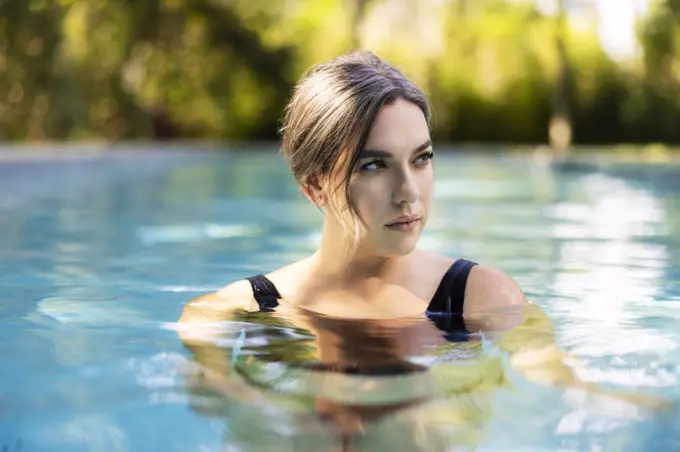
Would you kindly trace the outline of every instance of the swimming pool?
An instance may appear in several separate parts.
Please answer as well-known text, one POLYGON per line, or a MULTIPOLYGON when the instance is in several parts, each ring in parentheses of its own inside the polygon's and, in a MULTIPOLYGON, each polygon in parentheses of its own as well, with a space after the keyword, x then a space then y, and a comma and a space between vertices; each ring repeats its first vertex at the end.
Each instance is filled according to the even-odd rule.
MULTIPOLYGON (((154 151, 119 151, 75 159, 17 161, 0 165, 0 450, 51 451, 222 450, 289 450, 302 445, 306 434, 284 409, 264 406, 234 406, 212 410, 205 408, 215 397, 199 397, 187 390, 186 373, 192 362, 174 327, 185 301, 236 279, 267 271, 311 252, 318 240, 319 213, 302 198, 278 155, 270 152, 217 153, 198 150, 154 151)), ((521 156, 443 152, 438 155, 435 212, 421 247, 494 265, 509 273, 551 318, 559 345, 579 358, 573 363, 582 379, 613 389, 634 390, 679 399, 680 346, 680 166, 643 164, 554 167, 521 156)), ((495 391, 476 450, 680 450, 680 421, 670 414, 644 414, 625 406, 585 402, 567 392, 531 384, 516 376, 514 389, 495 391)), ((362 450, 414 450, 404 442, 388 443, 407 422, 397 411, 373 433, 375 441, 362 450)), ((309 450, 334 450, 331 445, 309 450)))

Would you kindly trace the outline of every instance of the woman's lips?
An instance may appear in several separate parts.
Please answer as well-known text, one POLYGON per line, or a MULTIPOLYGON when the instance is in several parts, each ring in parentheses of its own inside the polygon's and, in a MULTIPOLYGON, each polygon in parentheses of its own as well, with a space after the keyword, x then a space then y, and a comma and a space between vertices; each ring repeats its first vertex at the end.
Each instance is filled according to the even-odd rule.
POLYGON ((420 221, 420 218, 414 218, 414 219, 402 221, 394 222, 385 226, 390 229, 401 232, 409 232, 415 229, 420 221))

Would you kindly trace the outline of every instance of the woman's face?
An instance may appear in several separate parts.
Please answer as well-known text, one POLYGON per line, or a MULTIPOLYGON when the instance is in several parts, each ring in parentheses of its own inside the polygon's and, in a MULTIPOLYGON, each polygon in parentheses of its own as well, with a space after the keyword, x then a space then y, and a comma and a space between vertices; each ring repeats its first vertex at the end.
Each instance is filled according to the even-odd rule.
MULTIPOLYGON (((417 105, 402 99, 398 99, 391 104, 384 106, 379 113, 371 129, 364 149, 360 151, 359 159, 350 181, 350 201, 358 217, 360 224, 358 251, 364 254, 388 257, 408 254, 415 248, 427 220, 433 192, 433 154, 428 125, 423 113, 417 105)), ((349 231, 354 231, 354 221, 346 211, 342 219, 349 231)), ((331 200, 338 205, 346 204, 341 190, 331 200)))

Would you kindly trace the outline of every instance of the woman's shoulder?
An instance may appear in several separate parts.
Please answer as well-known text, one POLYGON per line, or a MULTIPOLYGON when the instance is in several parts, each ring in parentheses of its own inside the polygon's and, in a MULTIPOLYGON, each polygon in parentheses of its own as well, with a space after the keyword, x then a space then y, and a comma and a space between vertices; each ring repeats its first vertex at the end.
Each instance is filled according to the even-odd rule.
POLYGON ((445 255, 434 253, 424 255, 431 265, 441 268, 447 268, 457 273, 465 273, 466 280, 465 289, 465 300, 464 311, 466 315, 518 305, 526 303, 524 293, 512 277, 498 268, 467 258, 453 258, 445 255))
POLYGON ((181 322, 201 322, 218 321, 222 319, 227 315, 238 310, 251 310, 252 306, 255 302, 249 282, 245 279, 235 281, 216 291, 201 295, 190 300, 185 305, 179 320, 181 322))
POLYGON ((514 306, 526 304, 526 299, 522 290, 512 277, 503 271, 495 267, 481 263, 473 265, 470 271, 465 292, 465 315, 488 312, 514 306))
POLYGON ((246 277, 233 281, 217 291, 201 295, 187 302, 180 319, 181 322, 198 321, 209 321, 216 320, 236 311, 250 311, 255 312, 261 309, 254 295, 252 283, 249 279, 256 279, 260 276, 273 283, 277 290, 286 289, 289 282, 296 280, 293 276, 300 273, 300 267, 304 265, 304 259, 277 269, 264 275, 252 275, 252 278, 246 277))

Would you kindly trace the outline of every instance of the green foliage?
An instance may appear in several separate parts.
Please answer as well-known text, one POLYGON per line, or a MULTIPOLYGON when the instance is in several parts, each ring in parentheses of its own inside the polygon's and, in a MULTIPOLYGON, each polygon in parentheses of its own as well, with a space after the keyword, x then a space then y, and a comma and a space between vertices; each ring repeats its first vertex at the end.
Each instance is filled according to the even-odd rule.
POLYGON ((142 0, 131 1, 89 0, 9 0, 0 4, 0 140, 78 139, 148 139, 203 138, 250 140, 275 140, 280 115, 295 82, 308 66, 352 49, 357 42, 398 65, 430 94, 436 121, 436 139, 446 141, 546 142, 557 89, 565 88, 557 80, 560 66, 569 64, 568 101, 576 143, 639 142, 680 142, 680 56, 680 1, 659 0, 638 27, 643 56, 636 64, 621 64, 611 61, 600 46, 595 26, 559 28, 557 18, 538 14, 531 1, 483 0, 440 0, 431 2, 379 0, 142 0), (559 32, 566 49, 566 60, 560 56, 555 43, 559 32))

